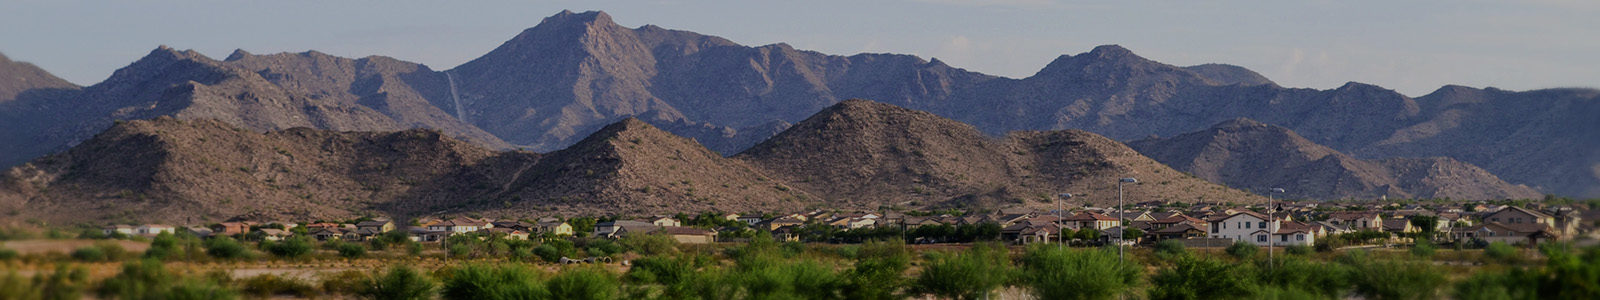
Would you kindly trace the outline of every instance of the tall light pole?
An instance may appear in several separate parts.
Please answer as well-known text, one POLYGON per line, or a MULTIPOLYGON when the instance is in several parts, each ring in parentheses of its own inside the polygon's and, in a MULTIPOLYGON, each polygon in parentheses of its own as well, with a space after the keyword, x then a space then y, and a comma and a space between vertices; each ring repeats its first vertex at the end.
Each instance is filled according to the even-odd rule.
POLYGON ((1274 244, 1273 238, 1275 232, 1281 229, 1281 223, 1276 222, 1273 219, 1273 193, 1283 193, 1285 189, 1279 188, 1271 188, 1268 193, 1269 199, 1268 204, 1266 209, 1267 213, 1269 226, 1277 224, 1277 228, 1269 228, 1268 242, 1269 254, 1269 271, 1275 267, 1274 252, 1273 248, 1274 244))
POLYGON ((1062 234, 1064 231, 1063 223, 1064 217, 1064 202, 1068 199, 1072 198, 1074 194, 1068 193, 1060 193, 1057 201, 1058 207, 1057 213, 1058 217, 1056 223, 1057 227, 1058 245, 1058 249, 1064 249, 1064 240, 1065 236, 1062 234))
POLYGON ((1119 192, 1118 195, 1119 202, 1118 211, 1119 215, 1118 219, 1119 229, 1117 240, 1119 259, 1119 264, 1123 257, 1123 241, 1127 230, 1126 225, 1123 221, 1125 216, 1124 200, 1123 185, 1126 183, 1138 183, 1137 179, 1132 177, 1128 177, 1126 178, 1121 178, 1118 183, 1119 192))

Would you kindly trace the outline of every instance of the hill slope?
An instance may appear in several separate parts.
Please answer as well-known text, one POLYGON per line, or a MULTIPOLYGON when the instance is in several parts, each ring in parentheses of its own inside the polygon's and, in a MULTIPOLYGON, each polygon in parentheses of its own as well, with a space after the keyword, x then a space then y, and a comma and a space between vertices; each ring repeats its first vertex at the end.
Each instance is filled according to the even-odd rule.
POLYGON ((75 91, 81 88, 29 63, 9 60, 4 54, 0 54, 0 103, 6 103, 22 97, 39 97, 44 95, 32 95, 41 93, 48 94, 75 91), (31 95, 22 95, 29 92, 31 95))
POLYGON ((1508 184, 1481 168, 1449 158, 1393 158, 1375 161, 1361 160, 1310 141, 1287 129, 1246 119, 1236 119, 1219 123, 1208 129, 1168 138, 1148 139, 1128 143, 1134 149, 1172 167, 1211 181, 1262 192, 1274 187, 1285 188, 1288 197, 1321 199, 1422 198, 1484 199, 1537 198, 1542 195, 1526 186, 1508 184))
POLYGON ((452 207, 460 194, 486 193, 494 187, 475 184, 509 176, 505 170, 536 159, 537 155, 516 152, 498 153, 427 130, 413 130, 386 133, 326 131, 300 128, 258 134, 217 120, 186 121, 163 116, 152 120, 122 122, 68 151, 45 157, 9 170, 0 179, 0 208, 22 217, 64 223, 89 222, 167 222, 188 224, 219 221, 239 216, 255 219, 298 218, 343 218, 372 214, 412 215, 452 207))
POLYGON ((1126 187, 1128 201, 1170 200, 1175 201, 1249 201, 1257 197, 1190 177, 1144 157, 1115 141, 1084 131, 1018 132, 1003 138, 989 138, 971 126, 928 113, 864 100, 849 100, 830 107, 736 157, 766 169, 797 186, 834 201, 861 207, 888 206, 1049 206, 1054 195, 1065 192, 1086 195, 1071 201, 1102 204, 1115 203, 1118 177, 1137 177, 1142 182, 1126 187))

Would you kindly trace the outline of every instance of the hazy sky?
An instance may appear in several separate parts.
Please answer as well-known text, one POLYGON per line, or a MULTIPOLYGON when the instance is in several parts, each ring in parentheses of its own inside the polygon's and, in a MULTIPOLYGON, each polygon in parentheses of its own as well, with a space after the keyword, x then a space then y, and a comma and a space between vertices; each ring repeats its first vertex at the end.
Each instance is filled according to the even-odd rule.
POLYGON ((1373 83, 1416 97, 1448 84, 1521 90, 1554 87, 1600 87, 1600 1, 1063 1, 1027 0, 758 1, 138 1, 0 0, 0 51, 13 59, 31 62, 78 84, 93 84, 160 45, 196 50, 220 60, 237 47, 256 53, 315 50, 346 57, 386 55, 446 70, 483 54, 530 26, 562 10, 604 10, 625 27, 649 24, 719 36, 750 46, 786 42, 798 48, 845 55, 866 52, 904 53, 936 58, 965 69, 1014 78, 1029 76, 1059 55, 1085 52, 1100 44, 1120 44, 1147 58, 1175 65, 1226 63, 1248 67, 1285 86, 1328 89, 1350 81, 1373 83))

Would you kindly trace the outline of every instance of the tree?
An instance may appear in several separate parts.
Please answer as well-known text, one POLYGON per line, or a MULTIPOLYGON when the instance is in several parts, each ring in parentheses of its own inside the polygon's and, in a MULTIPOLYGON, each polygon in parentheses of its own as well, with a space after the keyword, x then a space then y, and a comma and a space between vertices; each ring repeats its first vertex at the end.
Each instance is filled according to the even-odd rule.
POLYGON ((293 236, 281 241, 273 243, 269 243, 263 247, 266 251, 276 256, 287 258, 300 258, 306 256, 314 251, 314 242, 310 237, 302 236, 293 236))
POLYGON ((1127 240, 1137 241, 1145 235, 1142 229, 1134 228, 1126 228, 1123 234, 1123 238, 1127 240))
POLYGON ((1243 241, 1238 241, 1226 248, 1226 253, 1238 259, 1247 259, 1259 252, 1259 247, 1251 243, 1243 241))
POLYGON ((1153 287, 1149 290, 1150 299, 1212 299, 1249 298, 1253 289, 1253 283, 1240 266, 1217 260, 1185 257, 1178 260, 1173 266, 1161 270, 1151 278, 1153 287))
POLYGON ((372 299, 395 299, 399 300, 430 299, 437 284, 424 274, 409 266, 396 266, 388 269, 386 273, 376 274, 363 282, 356 292, 360 297, 372 299))
POLYGON ((930 262, 916 280, 916 291, 921 294, 930 294, 949 299, 978 299, 1010 280, 1012 271, 1003 246, 988 244, 990 245, 976 245, 963 252, 939 255, 930 262))
POLYGON ((1113 253, 1099 249, 1085 250, 1062 249, 1057 247, 1035 246, 1029 250, 1024 260, 1024 279, 1030 287, 1033 294, 1040 299, 1109 299, 1125 292, 1138 282, 1141 265, 1122 261, 1113 253))
POLYGON ((846 273, 846 286, 844 290, 844 296, 849 299, 902 299, 906 297, 897 294, 901 288, 906 285, 906 280, 902 275, 910 266, 910 255, 900 240, 894 240, 890 242, 869 242, 864 245, 859 253, 854 267, 846 273))

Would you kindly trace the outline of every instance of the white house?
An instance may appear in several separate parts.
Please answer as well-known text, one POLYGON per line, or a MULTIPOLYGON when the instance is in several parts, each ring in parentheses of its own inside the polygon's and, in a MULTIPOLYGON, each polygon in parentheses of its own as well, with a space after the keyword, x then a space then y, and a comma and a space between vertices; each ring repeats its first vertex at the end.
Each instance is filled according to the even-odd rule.
POLYGON ((1246 241, 1261 246, 1267 246, 1273 233, 1278 231, 1279 225, 1278 221, 1268 222, 1266 215, 1248 211, 1241 211, 1208 221, 1210 228, 1210 237, 1231 239, 1237 241, 1246 241))
POLYGON ((136 227, 135 231, 136 234, 147 236, 154 236, 163 233, 167 233, 171 234, 175 233, 175 227, 169 225, 151 224, 147 224, 136 227))
POLYGON ((115 233, 119 233, 125 235, 131 235, 135 233, 135 227, 128 225, 111 225, 103 228, 103 233, 106 235, 111 235, 115 233))

